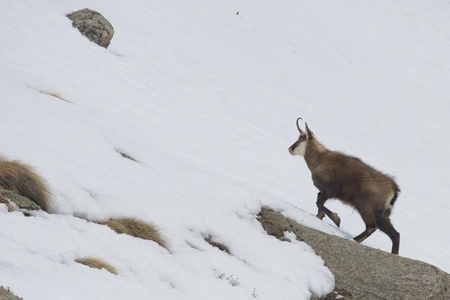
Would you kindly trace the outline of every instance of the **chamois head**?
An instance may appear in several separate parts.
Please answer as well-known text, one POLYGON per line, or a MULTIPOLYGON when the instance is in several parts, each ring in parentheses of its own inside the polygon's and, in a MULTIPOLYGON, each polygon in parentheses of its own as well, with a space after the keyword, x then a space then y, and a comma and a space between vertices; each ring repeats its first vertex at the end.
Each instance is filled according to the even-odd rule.
POLYGON ((306 131, 301 130, 301 129, 299 125, 299 120, 303 119, 299 117, 296 122, 297 128, 299 131, 300 135, 298 139, 293 145, 289 147, 289 152, 293 155, 297 155, 304 156, 308 142, 313 139, 314 139, 314 135, 312 131, 308 128, 306 121, 305 124, 305 129, 306 131))

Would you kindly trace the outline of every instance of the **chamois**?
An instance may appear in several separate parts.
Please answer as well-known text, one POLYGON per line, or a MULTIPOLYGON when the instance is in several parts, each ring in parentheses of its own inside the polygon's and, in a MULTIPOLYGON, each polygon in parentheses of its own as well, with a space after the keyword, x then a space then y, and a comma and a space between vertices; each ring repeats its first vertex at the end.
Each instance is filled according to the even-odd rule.
POLYGON ((393 178, 378 171, 363 162, 358 158, 346 155, 340 152, 330 151, 320 144, 305 121, 305 131, 301 130, 298 122, 302 118, 298 118, 296 124, 300 134, 298 139, 289 149, 290 154, 303 156, 311 172, 314 185, 319 190, 316 203, 318 208, 317 218, 322 219, 326 214, 339 228, 340 220, 338 215, 327 208, 323 205, 328 199, 333 198, 353 207, 359 212, 365 224, 366 228, 362 233, 354 238, 356 242, 361 243, 374 232, 379 229, 388 235, 392 241, 392 253, 397 255, 399 251, 400 235, 391 224, 389 217, 400 190, 393 178))

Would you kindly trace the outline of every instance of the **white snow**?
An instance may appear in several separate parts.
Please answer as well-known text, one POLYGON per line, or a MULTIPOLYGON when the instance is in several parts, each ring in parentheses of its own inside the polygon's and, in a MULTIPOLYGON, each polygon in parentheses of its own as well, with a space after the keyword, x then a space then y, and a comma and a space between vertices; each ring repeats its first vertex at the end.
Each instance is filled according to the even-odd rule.
MULTIPOLYGON (((309 226, 349 239, 365 229, 358 213, 334 200, 327 202, 329 208, 339 214, 342 221, 340 230, 329 220, 321 221, 314 217, 316 192, 303 158, 291 156, 286 149, 299 137, 294 121, 301 115, 324 146, 358 156, 378 169, 395 176, 402 190, 390 219, 401 234, 400 256, 423 260, 450 273, 450 206, 447 197, 450 193, 449 123, 450 101, 450 5, 444 1, 293 1, 275 2, 266 0, 188 1, 25 0, 0 2, 0 146, 2 156, 32 165, 49 182, 54 194, 54 213, 37 212, 26 218, 19 212, 7 213, 6 207, 0 204, 0 283, 25 299, 309 299, 311 293, 321 296, 332 290, 335 278, 307 244, 281 242, 266 234, 255 217, 263 205, 268 205, 309 226), (133 216, 158 225, 170 244, 171 253, 152 242, 117 234, 105 227, 84 220, 133 216), (107 50, 95 45, 73 28, 66 14, 86 7, 98 11, 112 23, 116 34, 107 50), (73 261, 84 256, 100 257, 117 268, 119 275, 86 267, 73 261), (204 235, 210 235, 230 248, 231 256, 204 242, 204 235), (136 162, 121 157, 120 151, 134 158, 136 162), (58 93, 64 101, 45 93, 58 93)), ((363 244, 389 252, 392 244, 386 235, 377 231, 363 244)))

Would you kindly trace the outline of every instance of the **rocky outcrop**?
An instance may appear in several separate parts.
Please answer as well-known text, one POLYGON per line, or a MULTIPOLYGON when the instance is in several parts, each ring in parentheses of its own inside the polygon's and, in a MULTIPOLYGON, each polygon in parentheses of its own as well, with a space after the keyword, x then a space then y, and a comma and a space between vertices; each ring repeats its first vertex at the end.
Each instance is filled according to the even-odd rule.
POLYGON ((86 8, 67 15, 68 18, 73 21, 72 25, 80 31, 82 35, 86 36, 89 40, 105 48, 109 46, 110 42, 113 37, 114 33, 113 27, 109 21, 104 18, 101 14, 95 11, 86 8))
POLYGON ((286 231, 293 232, 299 240, 303 241, 313 248, 317 255, 321 256, 326 265, 335 276, 335 292, 328 295, 326 299, 378 299, 431 299, 450 300, 450 274, 444 272, 436 267, 423 262, 405 258, 359 244, 353 241, 330 235, 314 229, 306 227, 286 218, 282 214, 264 206, 259 215, 259 220, 267 233, 281 239, 286 240, 283 236, 286 231))
MULTIPOLYGON (((3 200, 6 200, 10 202, 8 203, 13 203, 17 205, 18 208, 30 210, 40 210, 42 209, 38 204, 23 196, 10 192, 5 192, 7 193, 3 193, 3 200)), ((5 201, 0 201, 1 202, 7 204, 5 201)))
POLYGON ((13 294, 9 289, 10 288, 6 289, 4 287, 0 286, 0 300, 23 300, 23 298, 18 297, 13 294))

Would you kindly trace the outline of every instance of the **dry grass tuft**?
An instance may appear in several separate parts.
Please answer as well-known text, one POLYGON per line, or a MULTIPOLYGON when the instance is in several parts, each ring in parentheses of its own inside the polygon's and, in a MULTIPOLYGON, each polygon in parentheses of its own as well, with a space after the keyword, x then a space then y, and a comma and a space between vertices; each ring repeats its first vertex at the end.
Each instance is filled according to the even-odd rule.
POLYGON ((85 258, 79 258, 75 260, 76 262, 87 266, 93 268, 100 269, 104 269, 115 275, 117 275, 118 274, 115 268, 102 260, 97 258, 91 257, 87 257, 85 258))
POLYGON ((58 93, 52 92, 48 90, 40 90, 39 92, 43 94, 51 96, 63 101, 66 102, 70 103, 71 102, 65 99, 58 93))
POLYGON ((105 221, 96 221, 96 223, 109 226, 111 229, 120 234, 124 233, 129 235, 135 237, 156 242, 162 247, 170 251, 166 242, 162 237, 157 226, 153 225, 153 224, 142 221, 135 218, 122 218, 120 219, 112 219, 105 221))
POLYGON ((228 247, 220 242, 214 241, 212 236, 209 235, 204 237, 205 241, 211 245, 212 246, 218 248, 218 249, 227 253, 231 255, 231 253, 228 247))
POLYGON ((44 211, 48 211, 51 206, 51 197, 52 195, 46 181, 34 171, 32 167, 18 161, 5 159, 0 157, 0 196, 5 192, 9 191, 25 197, 37 203, 44 211))

